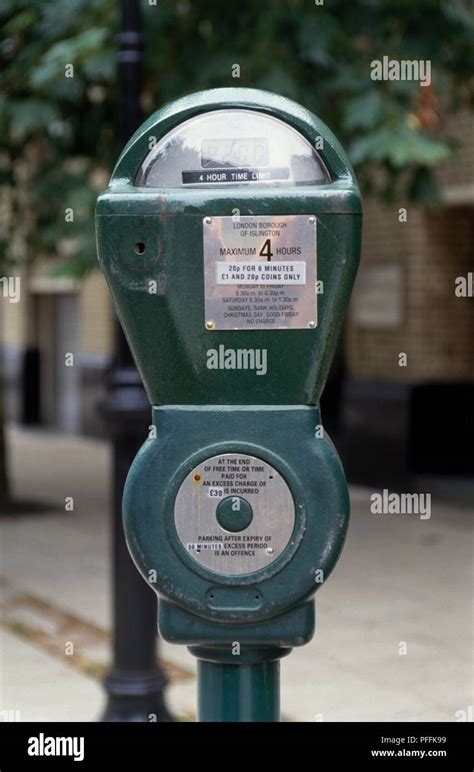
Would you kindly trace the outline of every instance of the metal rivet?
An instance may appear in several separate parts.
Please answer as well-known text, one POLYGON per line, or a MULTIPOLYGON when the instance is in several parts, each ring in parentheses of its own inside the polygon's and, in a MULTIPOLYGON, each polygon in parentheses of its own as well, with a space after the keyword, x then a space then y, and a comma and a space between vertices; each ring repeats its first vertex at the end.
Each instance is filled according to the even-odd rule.
POLYGON ((314 223, 316 218, 314 216, 310 216, 309 218, 309 222, 312 223, 314 223))
POLYGON ((213 330, 215 327, 215 322, 211 320, 207 320, 205 324, 206 329, 211 330, 213 330))
POLYGON ((268 547, 266 551, 268 555, 269 554, 270 555, 274 553, 274 548, 272 547, 268 547))
POLYGON ((212 223, 212 218, 210 217, 205 217, 204 220, 205 224, 209 224, 208 225, 212 223))
POLYGON ((309 321, 308 323, 308 327, 311 328, 315 328, 316 326, 316 322, 314 321, 309 321))

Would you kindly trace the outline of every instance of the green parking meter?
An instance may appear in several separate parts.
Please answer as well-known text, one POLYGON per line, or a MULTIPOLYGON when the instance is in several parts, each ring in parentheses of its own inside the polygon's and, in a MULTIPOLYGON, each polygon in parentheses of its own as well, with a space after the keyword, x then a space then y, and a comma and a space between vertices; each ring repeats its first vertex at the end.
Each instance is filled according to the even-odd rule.
POLYGON ((198 659, 198 718, 204 721, 254 721, 279 720, 279 659, 311 639, 315 624, 314 594, 329 576, 342 550, 349 518, 348 490, 340 460, 321 423, 319 404, 356 273, 360 252, 361 202, 353 171, 338 141, 321 121, 295 102, 263 91, 231 88, 211 90, 180 99, 152 115, 129 141, 97 206, 98 253, 121 322, 152 405, 153 425, 129 472, 122 503, 127 544, 140 573, 160 597, 158 626, 164 640, 186 645, 198 659))

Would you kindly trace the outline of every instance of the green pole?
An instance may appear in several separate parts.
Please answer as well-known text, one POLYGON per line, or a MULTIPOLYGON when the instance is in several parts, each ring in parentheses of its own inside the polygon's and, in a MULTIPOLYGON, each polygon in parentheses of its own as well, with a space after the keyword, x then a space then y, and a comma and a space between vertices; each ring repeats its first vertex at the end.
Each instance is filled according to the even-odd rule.
POLYGON ((280 718, 280 659, 291 652, 291 648, 277 647, 249 647, 244 645, 236 656, 222 647, 192 646, 188 650, 197 657, 198 722, 278 722, 280 718))
POLYGON ((198 660, 198 722, 274 722, 280 720, 280 660, 250 664, 228 664, 198 660))

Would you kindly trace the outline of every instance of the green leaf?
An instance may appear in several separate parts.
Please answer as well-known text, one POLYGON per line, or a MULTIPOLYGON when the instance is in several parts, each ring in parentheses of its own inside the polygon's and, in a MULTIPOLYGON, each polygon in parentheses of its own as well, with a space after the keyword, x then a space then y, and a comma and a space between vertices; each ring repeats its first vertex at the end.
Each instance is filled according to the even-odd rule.
POLYGON ((406 165, 417 164, 425 166, 435 165, 449 157, 452 152, 447 142, 433 138, 417 129, 413 129, 407 126, 397 127, 385 126, 353 141, 349 148, 349 155, 352 162, 356 166, 365 162, 372 163, 382 163, 387 161, 395 168, 400 168, 406 165))
POLYGON ((32 26, 37 19, 37 13, 32 9, 27 9, 14 16, 12 19, 3 26, 3 32, 6 36, 22 32, 32 26))
POLYGON ((92 55, 100 51, 110 31, 99 27, 93 27, 72 38, 61 41, 53 45, 44 55, 30 77, 30 84, 35 89, 41 89, 52 81, 61 78, 65 78, 65 67, 70 64, 77 65, 86 61, 92 55))
POLYGON ((82 65, 83 72, 90 81, 101 82, 110 82, 116 77, 117 67, 116 57, 113 51, 109 50, 105 50, 89 57, 82 65))
POLYGON ((19 131, 22 136, 41 129, 48 129, 53 121, 58 118, 58 113, 56 108, 52 105, 38 99, 27 99, 29 100, 17 101, 9 105, 9 111, 12 117, 12 122, 16 131, 19 131))
POLYGON ((359 129, 365 130, 374 128, 379 122, 382 116, 384 109, 384 100, 381 94, 374 89, 356 97, 345 100, 344 107, 343 127, 348 131, 359 129))

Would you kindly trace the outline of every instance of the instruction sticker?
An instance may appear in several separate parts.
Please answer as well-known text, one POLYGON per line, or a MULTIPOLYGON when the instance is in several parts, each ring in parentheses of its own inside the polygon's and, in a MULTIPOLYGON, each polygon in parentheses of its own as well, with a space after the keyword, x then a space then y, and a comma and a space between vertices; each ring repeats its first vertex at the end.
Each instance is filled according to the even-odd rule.
POLYGON ((273 466, 259 458, 238 453, 230 453, 210 457, 191 470, 182 483, 176 496, 174 514, 176 530, 180 541, 187 554, 198 563, 217 573, 236 576, 255 572, 273 563, 289 544, 295 523, 295 507, 291 492, 285 480, 273 466), (219 507, 227 506, 225 520, 219 518, 219 507), (242 520, 242 509, 246 514, 242 520))
POLYGON ((207 329, 304 329, 317 327, 317 297, 316 286, 317 276, 316 217, 310 215, 205 217, 203 224, 205 295, 205 325, 207 329))

